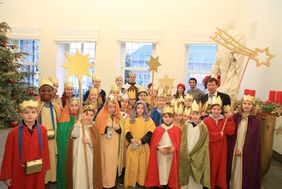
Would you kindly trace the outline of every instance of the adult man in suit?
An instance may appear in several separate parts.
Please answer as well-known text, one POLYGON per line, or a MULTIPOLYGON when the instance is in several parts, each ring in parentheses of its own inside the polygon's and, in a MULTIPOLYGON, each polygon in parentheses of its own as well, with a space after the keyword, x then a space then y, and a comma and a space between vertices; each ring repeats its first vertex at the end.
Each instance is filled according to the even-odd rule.
POLYGON ((207 80, 207 86, 208 94, 203 95, 200 99, 200 100, 203 105, 207 103, 207 104, 211 104, 212 100, 212 98, 216 98, 217 96, 221 96, 220 97, 222 101, 222 107, 226 106, 227 105, 231 105, 231 101, 229 95, 221 92, 217 91, 218 85, 218 80, 214 78, 211 78, 207 80))

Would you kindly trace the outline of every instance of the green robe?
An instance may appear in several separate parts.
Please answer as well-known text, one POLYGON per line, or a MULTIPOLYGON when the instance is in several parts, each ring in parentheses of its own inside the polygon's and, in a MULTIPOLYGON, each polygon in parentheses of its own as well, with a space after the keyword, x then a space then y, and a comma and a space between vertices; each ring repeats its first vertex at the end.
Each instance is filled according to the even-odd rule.
POLYGON ((57 188, 62 189, 66 189, 66 159, 67 147, 69 139, 69 136, 70 130, 75 123, 76 116, 70 116, 70 121, 68 122, 63 122, 59 123, 57 130, 57 138, 56 136, 57 144, 58 155, 57 166, 57 188))
POLYGON ((188 154, 187 133, 188 125, 184 123, 181 133, 180 157, 179 168, 179 182, 181 186, 188 185, 189 181, 189 176, 193 177, 195 182, 204 186, 210 188, 210 178, 209 149, 208 132, 207 128, 205 124, 201 122, 201 123, 197 124, 200 129, 200 134, 199 139, 192 151, 188 154))

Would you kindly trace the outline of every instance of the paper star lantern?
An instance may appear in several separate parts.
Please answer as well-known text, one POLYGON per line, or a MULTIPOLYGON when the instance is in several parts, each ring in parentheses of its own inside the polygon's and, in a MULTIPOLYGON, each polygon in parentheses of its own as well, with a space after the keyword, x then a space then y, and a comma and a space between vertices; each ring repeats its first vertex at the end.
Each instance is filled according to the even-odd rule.
POLYGON ((163 89, 169 88, 169 89, 173 88, 174 79, 169 78, 167 75, 166 73, 163 79, 158 79, 159 83, 160 83, 160 87, 163 89))
POLYGON ((93 66, 89 61, 89 54, 88 54, 84 56, 77 50, 74 56, 72 56, 68 53, 66 53, 66 57, 67 61, 64 65, 63 63, 63 67, 69 70, 68 77, 75 75, 81 83, 82 81, 82 76, 85 75, 92 77, 91 76, 89 69, 93 66))
POLYGON ((254 57, 251 59, 255 60, 257 67, 260 67, 258 66, 263 65, 270 66, 270 60, 275 56, 271 54, 270 55, 269 48, 269 47, 263 49, 255 48, 255 52, 256 52, 254 57))
POLYGON ((159 58, 160 57, 153 58, 155 57, 150 56, 150 61, 145 62, 149 65, 149 70, 152 71, 156 71, 157 72, 158 67, 161 65, 158 60, 159 58))

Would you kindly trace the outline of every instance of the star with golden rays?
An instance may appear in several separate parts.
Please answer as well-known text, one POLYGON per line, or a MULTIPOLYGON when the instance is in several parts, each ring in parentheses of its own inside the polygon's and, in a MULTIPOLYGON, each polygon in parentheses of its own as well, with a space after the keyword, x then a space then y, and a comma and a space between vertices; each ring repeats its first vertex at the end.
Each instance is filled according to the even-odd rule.
POLYGON ((68 76, 70 77, 71 76, 76 75, 76 76, 81 83, 82 81, 82 76, 84 75, 91 76, 89 69, 90 68, 93 66, 89 61, 89 54, 88 54, 84 56, 77 50, 74 56, 72 56, 68 53, 66 53, 66 57, 67 61, 64 65, 63 63, 63 67, 69 70, 68 76))
POLYGON ((255 48, 256 55, 252 58, 255 60, 257 67, 262 66, 260 65, 270 66, 270 60, 275 56, 271 54, 270 55, 269 48, 270 47, 268 47, 263 49, 255 48))
POLYGON ((161 65, 158 60, 160 58, 158 57, 154 58, 153 56, 150 56, 150 60, 145 62, 149 65, 149 71, 156 71, 157 72, 158 67, 161 65))
POLYGON ((166 73, 163 79, 158 79, 158 80, 160 84, 160 88, 164 89, 169 88, 169 89, 173 88, 174 79, 169 78, 167 74, 166 73))

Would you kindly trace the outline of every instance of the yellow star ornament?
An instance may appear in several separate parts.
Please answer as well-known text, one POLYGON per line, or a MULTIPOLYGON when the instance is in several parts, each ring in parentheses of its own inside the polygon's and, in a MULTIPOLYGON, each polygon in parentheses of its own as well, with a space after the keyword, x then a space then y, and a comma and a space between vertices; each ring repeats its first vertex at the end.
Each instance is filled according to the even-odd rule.
POLYGON ((150 56, 150 61, 145 62, 149 65, 149 71, 156 71, 157 72, 158 67, 161 65, 158 60, 159 58, 160 57, 153 58, 155 57, 150 56))
POLYGON ((160 84, 160 88, 164 89, 169 88, 169 89, 173 88, 173 85, 174 79, 169 78, 167 74, 166 73, 163 79, 160 79, 158 80, 160 84))
POLYGON ((68 76, 70 77, 71 76, 76 75, 79 81, 82 82, 82 76, 85 75, 92 77, 89 71, 89 70, 93 65, 88 61, 89 57, 89 54, 88 54, 84 56, 77 50, 74 56, 72 56, 68 53, 66 53, 66 57, 67 61, 64 65, 63 63, 63 67, 69 70, 68 76))
POLYGON ((255 61, 258 68, 261 65, 270 66, 270 60, 275 56, 271 54, 270 55, 269 48, 270 47, 268 47, 263 49, 255 48, 255 53, 253 58, 255 61))

